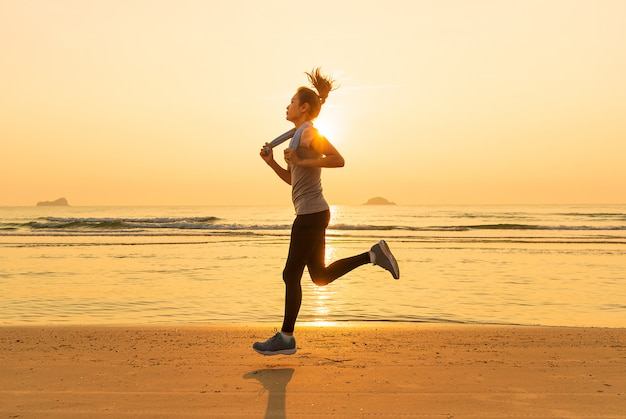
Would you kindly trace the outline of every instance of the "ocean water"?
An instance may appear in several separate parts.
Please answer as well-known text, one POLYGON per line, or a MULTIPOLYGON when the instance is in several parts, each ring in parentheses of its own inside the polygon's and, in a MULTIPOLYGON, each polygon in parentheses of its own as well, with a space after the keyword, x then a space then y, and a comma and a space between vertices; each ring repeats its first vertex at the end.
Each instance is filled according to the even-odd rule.
MULTIPOLYGON (((303 303, 298 322, 383 321, 481 323, 570 326, 626 327, 626 205, 602 206, 334 206, 327 236, 327 262, 368 250, 377 241, 385 238, 400 263, 401 278, 398 282, 378 266, 363 266, 325 287, 313 286, 306 271, 303 277, 303 303)), ((293 209, 289 207, 214 207, 0 207, 0 325, 198 324, 217 323, 240 324, 266 322, 279 326, 282 320, 284 288, 281 275, 288 248, 293 209)))

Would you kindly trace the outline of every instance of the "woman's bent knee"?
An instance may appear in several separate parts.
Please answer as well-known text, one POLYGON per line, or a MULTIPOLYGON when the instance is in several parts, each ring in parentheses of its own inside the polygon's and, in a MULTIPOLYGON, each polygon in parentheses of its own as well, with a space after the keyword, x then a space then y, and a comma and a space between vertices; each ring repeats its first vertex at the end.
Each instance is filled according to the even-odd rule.
POLYGON ((310 273, 312 281, 316 286, 324 286, 328 285, 331 281, 324 275, 322 275, 310 273))

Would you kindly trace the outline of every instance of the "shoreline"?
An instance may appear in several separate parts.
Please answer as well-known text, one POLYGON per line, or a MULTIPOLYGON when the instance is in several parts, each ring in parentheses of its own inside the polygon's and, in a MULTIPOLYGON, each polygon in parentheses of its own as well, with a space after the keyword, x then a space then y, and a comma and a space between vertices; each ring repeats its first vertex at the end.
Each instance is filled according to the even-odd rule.
POLYGON ((261 356, 251 349, 252 342, 266 339, 273 334, 271 325, 122 325, 0 326, 0 413, 5 417, 35 418, 122 417, 365 417, 432 416, 489 418, 504 417, 622 417, 626 409, 626 328, 531 326, 420 323, 361 322, 357 324, 309 325, 299 323, 296 333, 298 352, 290 356, 261 356))
MULTIPOLYGON (((451 327, 501 327, 524 328, 595 329, 601 329, 626 330, 626 326, 586 325, 561 325, 539 324, 506 323, 492 322, 478 322, 422 320, 364 320, 346 320, 298 321, 296 325, 296 333, 299 328, 310 328, 314 327, 325 328, 387 328, 440 327, 444 328, 451 327)), ((280 327, 282 320, 275 321, 241 322, 208 321, 204 322, 182 322, 178 321, 168 322, 142 323, 133 322, 107 323, 40 323, 0 324, 0 329, 39 328, 132 328, 140 329, 147 328, 187 328, 191 329, 200 328, 248 328, 271 329, 280 327)))
MULTIPOLYGON (((351 330, 360 331, 374 330, 425 331, 436 329, 444 331, 451 331, 455 329, 480 329, 484 330, 493 329, 512 329, 516 330, 537 329, 568 331, 599 331, 604 330, 626 335, 626 326, 590 326, 509 324, 505 323, 481 323, 412 321, 348 320, 326 321, 308 322, 304 321, 296 323, 295 336, 301 331, 306 332, 315 329, 333 331, 351 330)), ((220 322, 196 323, 174 322, 170 323, 113 323, 91 324, 34 324, 0 325, 0 339, 4 332, 17 332, 37 329, 48 330, 69 330, 73 329, 77 331, 120 330, 186 330, 199 332, 204 331, 211 333, 221 330, 241 331, 250 330, 270 333, 278 331, 280 327, 280 322, 224 323, 220 322)))

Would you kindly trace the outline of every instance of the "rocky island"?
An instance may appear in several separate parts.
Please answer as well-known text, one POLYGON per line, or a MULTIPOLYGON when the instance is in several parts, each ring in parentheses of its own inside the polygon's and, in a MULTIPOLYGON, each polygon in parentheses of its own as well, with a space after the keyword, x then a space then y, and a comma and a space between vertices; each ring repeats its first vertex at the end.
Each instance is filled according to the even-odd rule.
POLYGON ((37 203, 36 206, 69 206, 67 199, 63 198, 60 198, 54 201, 42 201, 37 203))
POLYGON ((391 202, 386 199, 382 197, 376 197, 369 199, 364 205, 397 205, 393 202, 391 202))

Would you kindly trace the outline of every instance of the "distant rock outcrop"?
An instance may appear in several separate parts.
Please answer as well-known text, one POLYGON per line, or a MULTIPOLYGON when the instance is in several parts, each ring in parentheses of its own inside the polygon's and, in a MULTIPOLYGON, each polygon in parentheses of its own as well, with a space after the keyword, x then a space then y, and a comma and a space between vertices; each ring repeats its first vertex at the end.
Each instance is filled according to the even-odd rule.
POLYGON ((39 202, 35 205, 37 206, 69 206, 67 199, 63 198, 60 198, 54 201, 45 201, 39 202))
POLYGON ((397 205, 393 202, 391 202, 386 199, 382 197, 376 197, 369 199, 364 205, 397 205))

